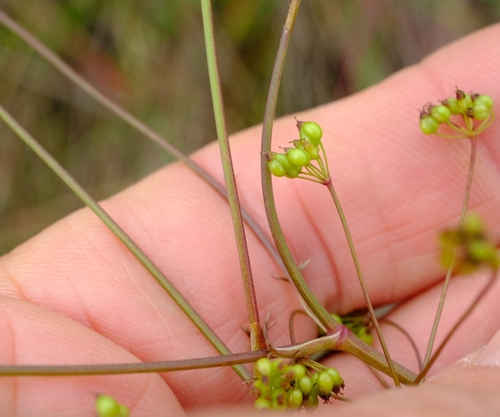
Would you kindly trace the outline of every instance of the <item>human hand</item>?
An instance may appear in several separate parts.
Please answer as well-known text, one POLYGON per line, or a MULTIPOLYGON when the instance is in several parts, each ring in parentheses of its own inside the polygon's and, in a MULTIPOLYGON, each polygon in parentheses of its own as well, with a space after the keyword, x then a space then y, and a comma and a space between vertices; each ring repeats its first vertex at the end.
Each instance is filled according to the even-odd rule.
MULTIPOLYGON (((498 103, 500 90, 494 82, 500 59, 495 52, 500 35, 500 25, 480 32, 433 55, 417 67, 406 69, 383 83, 347 99, 296 115, 301 120, 315 120, 323 127, 332 177, 343 205, 374 305, 382 305, 404 299, 404 303, 390 318, 405 327, 423 352, 436 307, 443 273, 436 261, 436 232, 457 222, 464 190, 469 149, 467 141, 454 141, 424 136, 418 129, 418 108, 429 101, 451 96, 455 87, 491 95, 498 103)), ((1 363, 30 364, 116 363, 181 359, 216 355, 214 350, 158 285, 94 215, 85 209, 65 218, 0 260, 1 363)), ((103 203, 104 207, 145 251, 235 353, 248 350, 248 338, 239 327, 247 323, 228 204, 182 164, 172 164, 103 203)), ((0 378, 0 415, 93 416, 93 397, 98 393, 108 393, 131 408, 132 416, 173 415, 210 406, 231 406, 252 400, 246 388, 229 368, 163 374, 58 378, 0 378)), ((320 300, 330 310, 343 314, 364 305, 342 230, 328 196, 320 186, 297 180, 273 179, 280 217, 285 234, 298 261, 311 261, 303 273, 320 300)), ((339 370, 346 383, 345 396, 361 400, 343 411, 359 415, 429 415, 454 414, 466 410, 465 402, 483 413, 500 408, 496 393, 500 372, 492 367, 471 365, 444 374, 442 378, 416 389, 385 392, 363 363, 341 353, 326 361, 339 370), (415 403, 420 409, 409 409, 415 403)), ((247 234, 261 315, 270 312, 276 324, 269 333, 275 346, 289 343, 287 325, 290 312, 300 307, 293 287, 272 276, 282 274, 251 232, 247 234)), ((480 212, 494 236, 500 233, 498 171, 500 160, 499 129, 496 123, 481 136, 470 207, 480 212)), ((437 372, 487 343, 497 332, 500 322, 495 287, 460 329, 434 367, 437 372)), ((234 135, 232 147, 242 205, 264 226, 265 222, 260 189, 258 127, 234 135)), ((480 273, 474 278, 452 280, 441 329, 449 328, 485 279, 480 273)), ((415 360, 406 340, 389 326, 383 329, 393 358, 415 370, 415 360)), ((217 178, 222 179, 218 151, 213 144, 197 153, 194 158, 217 178)), ((274 123, 274 148, 297 136, 294 121, 289 116, 274 123)), ((307 320, 298 318, 296 327, 299 339, 314 338, 317 329, 307 320)), ((485 351, 491 362, 500 354, 498 333, 485 351)))

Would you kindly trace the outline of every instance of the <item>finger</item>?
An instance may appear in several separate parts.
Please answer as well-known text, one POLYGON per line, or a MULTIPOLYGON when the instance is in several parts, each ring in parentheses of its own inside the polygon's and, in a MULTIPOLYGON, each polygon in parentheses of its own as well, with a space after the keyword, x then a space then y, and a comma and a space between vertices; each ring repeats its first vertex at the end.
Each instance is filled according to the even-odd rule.
MULTIPOLYGON (((461 210, 467 174, 470 148, 468 140, 456 141, 423 135, 419 130, 417 109, 428 102, 452 96, 456 85, 466 89, 490 94, 498 101, 499 89, 490 82, 498 67, 498 54, 493 53, 500 35, 500 26, 494 26, 443 49, 427 59, 421 65, 406 69, 380 84, 350 98, 298 115, 301 120, 314 119, 322 125, 334 183, 343 205, 372 298, 377 305, 406 297, 431 285, 441 278, 443 272, 436 261, 436 234, 444 227, 455 227, 461 210)), ((311 259, 305 272, 317 294, 326 294, 328 304, 338 311, 347 311, 364 305, 343 232, 328 194, 323 188, 303 181, 274 178, 278 208, 284 232, 298 260, 311 259)), ((500 152, 498 122, 494 124, 480 139, 470 207, 483 215, 490 230, 498 236, 500 215, 497 209, 500 198, 498 179, 500 152)), ((258 171, 258 158, 251 159, 258 151, 256 129, 242 134, 233 147, 245 205, 259 218, 264 218, 258 185, 248 186, 258 171)), ((296 136, 294 124, 289 117, 277 122, 274 129, 274 150, 296 136)), ((200 154, 200 161, 215 172, 210 149, 200 154)))
MULTIPOLYGON (((183 411, 172 392, 157 374, 56 377, 0 377, 0 415, 11 416, 84 416, 95 415, 95 397, 99 394, 110 395, 128 407, 134 416, 163 415, 183 415, 183 411)), ((138 362, 138 359, 125 350, 84 326, 67 318, 22 300, 17 300, 7 297, 1 297, 0 301, 2 345, 0 352, 0 363, 5 364, 32 364, 45 365, 126 363, 138 362)))

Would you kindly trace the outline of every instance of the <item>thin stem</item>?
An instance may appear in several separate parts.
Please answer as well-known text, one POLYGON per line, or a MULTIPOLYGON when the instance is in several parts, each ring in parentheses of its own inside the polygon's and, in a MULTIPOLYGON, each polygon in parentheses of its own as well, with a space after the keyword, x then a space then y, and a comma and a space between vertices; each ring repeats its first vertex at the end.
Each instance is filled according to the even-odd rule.
POLYGON ((386 318, 383 319, 384 323, 392 326, 399 330, 407 339, 411 345, 416 357, 418 369, 419 372, 421 372, 423 367, 422 360, 420 353, 416 344, 414 340, 411 336, 403 327, 396 323, 386 318))
POLYGON ((229 204, 235 233, 245 297, 249 322, 251 345, 251 350, 260 350, 265 348, 266 344, 260 323, 257 303, 244 227, 234 173, 225 119, 222 93, 218 70, 214 32, 212 8, 209 0, 201 0, 202 13, 209 75, 217 133, 229 204))
MULTIPOLYGON (((103 222, 152 275, 157 281, 168 293, 176 303, 220 354, 224 355, 231 354, 230 351, 196 311, 182 295, 138 246, 132 240, 123 230, 50 154, 26 131, 0 106, 0 117, 50 168, 103 222)), ((237 365, 232 368, 244 381, 252 376, 249 371, 241 365, 237 365)))
POLYGON ((497 270, 493 270, 488 281, 484 286, 481 291, 477 294, 475 298, 467 309, 457 321, 436 350, 432 356, 427 362, 421 372, 416 379, 415 382, 416 383, 423 381, 429 370, 436 360, 446 345, 458 328, 466 319, 469 315, 479 303, 479 302, 487 293, 492 287, 496 280, 497 270))
POLYGON ((325 184, 328 188, 332 197, 340 218, 356 270, 360 285, 370 317, 377 334, 385 357, 389 366, 390 374, 392 377, 396 386, 399 387, 400 385, 398 376, 396 372, 383 336, 371 302, 358 258, 355 249, 351 234, 350 233, 347 221, 340 202, 330 177, 325 184))
POLYGON ((324 328, 331 329, 338 329, 338 325, 329 313, 319 302, 305 282, 298 267, 284 238, 277 215, 270 172, 267 167, 266 155, 270 152, 273 122, 276 106, 278 93, 287 49, 300 3, 300 0, 291 0, 288 13, 280 41, 271 79, 264 117, 261 147, 261 173, 263 194, 266 214, 270 229, 278 251, 294 285, 299 293, 307 311, 311 312, 324 328))
MULTIPOLYGON (((456 257, 458 250, 458 243, 454 250, 452 256, 451 262, 446 275, 437 309, 426 352, 423 365, 426 368, 431 356, 434 342, 438 328, 440 319, 444 305, 449 284, 453 271, 456 257)), ((471 144, 471 148, 468 173, 464 196, 461 214, 459 220, 458 229, 459 233, 462 230, 465 217, 467 212, 469 201, 475 163, 477 150, 477 141, 476 137, 471 137, 470 140, 471 144)))
MULTIPOLYGON (((227 199, 227 194, 225 188, 211 175, 184 153, 134 116, 110 100, 88 82, 35 37, 7 15, 0 9, 0 23, 6 27, 28 44, 62 74, 104 107, 109 110, 130 126, 138 131, 165 150, 172 156, 181 161, 193 171, 202 178, 222 196, 227 199)), ((254 232, 256 236, 273 258, 277 264, 285 270, 282 260, 274 247, 262 229, 246 210, 242 209, 242 214, 246 222, 254 232)))
MULTIPOLYGON (((90 365, 22 365, 0 366, 0 377, 13 376, 76 376, 122 374, 151 373, 177 371, 210 368, 224 366, 231 366, 254 362, 260 358, 265 357, 269 354, 269 350, 258 351, 203 358, 199 358, 183 360, 140 363, 116 364, 90 365)), ((246 381, 251 379, 252 375, 250 374, 246 381)))

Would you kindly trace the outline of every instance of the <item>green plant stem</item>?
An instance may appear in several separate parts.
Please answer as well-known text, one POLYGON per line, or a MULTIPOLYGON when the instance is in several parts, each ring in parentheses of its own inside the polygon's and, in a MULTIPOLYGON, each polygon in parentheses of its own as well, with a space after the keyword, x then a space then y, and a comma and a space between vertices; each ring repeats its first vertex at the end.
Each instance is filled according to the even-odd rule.
POLYGON ((398 388, 400 386, 399 379, 395 369, 382 333, 371 302, 358 258, 355 249, 351 234, 340 201, 330 178, 325 183, 331 195, 337 210, 348 244, 355 267, 361 288, 369 314, 379 339, 383 352, 388 364, 390 372, 395 384, 398 388))
MULTIPOLYGON (((240 365, 257 361, 260 357, 265 357, 269 354, 269 350, 263 350, 212 357, 170 361, 164 361, 141 363, 113 364, 91 365, 12 365, 10 366, 0 365, 0 377, 15 376, 76 376, 122 374, 151 373, 177 371, 210 368, 224 366, 229 366, 240 365)), ((250 374, 246 381, 251 379, 253 375, 250 374)))
POLYGON ((436 360, 446 345, 458 328, 465 320, 474 309, 478 305, 480 300, 484 297, 491 288, 496 281, 497 270, 493 270, 488 281, 477 295, 468 308, 456 322, 455 324, 443 340, 432 356, 427 362, 415 381, 415 383, 419 383, 423 381, 429 370, 436 360))
MULTIPOLYGON (((210 185, 222 196, 227 199, 227 193, 224 187, 212 176, 189 157, 180 150, 134 116, 116 104, 106 97, 30 33, 16 22, 0 10, 0 23, 6 27, 28 44, 61 73, 100 104, 109 110, 130 126, 138 131, 165 150, 172 156, 181 161, 210 185)), ((242 214, 246 222, 250 227, 277 264, 285 270, 284 266, 278 253, 262 229, 249 214, 246 210, 242 209, 242 214)))
MULTIPOLYGON (((424 369, 426 369, 431 356, 434 342, 439 324, 440 319, 444 305, 446 296, 453 271, 458 248, 458 243, 453 252, 451 263, 447 271, 442 290, 429 340, 423 364, 424 369)), ((459 233, 462 230, 465 217, 467 212, 469 201, 475 163, 477 150, 477 141, 476 137, 470 137, 471 147, 468 172, 461 214, 459 220, 458 229, 459 233)))
MULTIPOLYGON (((24 130, 0 105, 0 117, 49 167, 98 217, 142 264, 153 276, 157 281, 168 293, 176 303, 221 355, 232 354, 229 350, 202 318, 182 295, 145 254, 130 238, 121 228, 100 206, 69 174, 29 133, 24 130)), ((233 369, 244 381, 251 377, 250 372, 244 367, 240 365, 236 365, 233 369)))
POLYGON ((208 68, 212 97, 217 133, 229 204, 235 233, 240 265, 249 322, 251 349, 255 351, 264 349, 266 344, 260 323, 257 303, 244 227, 238 196, 225 120, 223 100, 218 70, 214 31, 212 8, 210 0, 201 0, 203 22, 208 68))
POLYGON ((314 319, 320 323, 324 329, 339 329, 338 324, 316 298, 305 282, 285 240, 277 216, 270 172, 267 167, 266 154, 270 153, 273 122, 275 113, 277 98, 287 50, 297 12, 300 4, 300 0, 291 0, 288 13, 280 41, 271 79, 267 100, 263 124, 261 148, 261 173, 263 194, 266 213, 267 218, 274 241, 292 282, 298 291, 308 311, 312 312, 314 319))

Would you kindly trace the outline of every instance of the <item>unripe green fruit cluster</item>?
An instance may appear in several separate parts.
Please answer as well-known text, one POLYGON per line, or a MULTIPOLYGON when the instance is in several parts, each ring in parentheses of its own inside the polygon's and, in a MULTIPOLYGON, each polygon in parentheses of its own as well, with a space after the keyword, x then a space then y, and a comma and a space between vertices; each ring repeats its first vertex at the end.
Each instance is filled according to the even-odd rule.
POLYGON ((114 398, 108 395, 101 394, 96 397, 95 407, 98 417, 129 417, 129 411, 127 407, 122 404, 118 403, 114 398))
POLYGON ((256 363, 254 369, 255 378, 252 391, 256 398, 254 405, 256 409, 261 410, 267 409, 275 411, 280 411, 300 409, 316 409, 319 403, 318 397, 327 402, 332 394, 337 395, 344 387, 344 382, 337 371, 331 367, 310 376, 305 366, 301 364, 289 365, 282 359, 272 361, 267 358, 261 358, 256 363))
POLYGON ((493 101, 491 97, 487 95, 477 94, 471 95, 461 90, 457 89, 455 92, 455 96, 441 101, 441 105, 426 105, 420 115, 420 128, 422 132, 429 135, 437 132, 439 126, 443 123, 447 123, 452 115, 461 115, 468 118, 482 121, 488 118, 492 114, 493 101))
POLYGON ((448 268, 453 264, 454 272, 464 274, 476 271, 479 266, 486 265, 495 270, 499 269, 500 263, 500 255, 495 243, 488 239, 482 221, 478 215, 474 214, 470 214, 465 218, 462 230, 449 230, 444 232, 440 235, 441 251, 441 262, 444 267, 448 268), (456 255, 455 252, 457 246, 459 250, 456 255))
POLYGON ((316 160, 320 157, 319 150, 319 146, 322 135, 322 129, 316 122, 297 122, 299 130, 300 139, 291 142, 295 147, 285 148, 285 153, 270 152, 268 155, 268 168, 273 175, 280 177, 296 178, 300 173, 303 167, 308 165, 312 160, 316 160))

